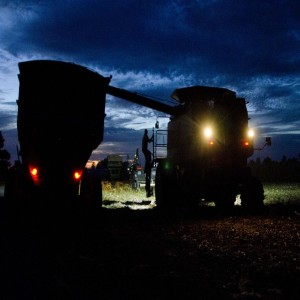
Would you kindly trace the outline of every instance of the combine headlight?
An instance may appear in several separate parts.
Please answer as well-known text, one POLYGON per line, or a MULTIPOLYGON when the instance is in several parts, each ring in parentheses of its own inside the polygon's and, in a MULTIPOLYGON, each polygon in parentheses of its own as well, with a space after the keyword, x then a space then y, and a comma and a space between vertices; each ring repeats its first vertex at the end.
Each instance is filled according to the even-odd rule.
POLYGON ((212 137, 213 133, 212 129, 210 127, 206 127, 203 132, 204 133, 204 137, 208 139, 212 137))
POLYGON ((255 132, 251 129, 249 129, 247 134, 249 138, 253 138, 255 134, 255 132))

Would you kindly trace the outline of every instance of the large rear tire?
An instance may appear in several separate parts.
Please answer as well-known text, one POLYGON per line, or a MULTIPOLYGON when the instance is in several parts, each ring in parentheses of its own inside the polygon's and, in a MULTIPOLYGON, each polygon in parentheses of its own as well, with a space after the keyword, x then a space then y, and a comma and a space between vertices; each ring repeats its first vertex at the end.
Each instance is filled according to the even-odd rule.
POLYGON ((215 202, 215 206, 223 211, 229 211, 233 209, 236 200, 236 196, 235 193, 226 191, 222 192, 224 193, 219 194, 216 198, 215 202))
POLYGON ((163 167, 163 162, 160 162, 157 167, 156 171, 155 184, 155 185, 156 207, 160 210, 168 208, 167 207, 168 195, 167 178, 166 174, 163 167))
POLYGON ((90 209, 94 209, 101 208, 102 206, 102 184, 100 176, 99 175, 98 177, 96 172, 90 174, 86 172, 83 177, 81 184, 80 195, 81 200, 79 205, 82 206, 86 207, 90 209))
POLYGON ((172 171, 168 166, 167 161, 161 161, 158 165, 156 170, 155 185, 156 206, 159 210, 163 210, 174 211, 178 206, 178 202, 180 197, 179 193, 180 191, 178 188, 174 175, 172 171))
POLYGON ((253 212, 258 212, 262 210, 264 206, 264 189, 262 183, 256 178, 252 176, 251 176, 247 182, 244 186, 241 195, 241 205, 246 211, 253 212))

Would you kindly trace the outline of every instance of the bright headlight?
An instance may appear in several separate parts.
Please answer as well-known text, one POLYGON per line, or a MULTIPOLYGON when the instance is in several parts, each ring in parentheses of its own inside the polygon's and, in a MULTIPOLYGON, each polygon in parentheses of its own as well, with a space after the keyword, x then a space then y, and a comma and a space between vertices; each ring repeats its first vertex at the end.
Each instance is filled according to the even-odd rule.
POLYGON ((248 136, 249 138, 253 138, 255 134, 253 130, 251 129, 249 129, 248 132, 248 136))
POLYGON ((210 127, 206 127, 204 130, 204 136, 207 138, 211 138, 213 133, 211 128, 210 127))

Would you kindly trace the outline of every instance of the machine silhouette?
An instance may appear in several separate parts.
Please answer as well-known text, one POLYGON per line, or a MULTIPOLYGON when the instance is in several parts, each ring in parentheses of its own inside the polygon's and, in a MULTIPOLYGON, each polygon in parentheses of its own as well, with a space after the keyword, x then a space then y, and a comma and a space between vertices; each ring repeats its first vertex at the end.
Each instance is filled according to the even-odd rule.
POLYGON ((101 185, 85 171, 85 166, 93 150, 97 148, 103 140, 106 94, 114 96, 170 115, 167 139, 167 157, 154 159, 156 164, 155 193, 157 207, 163 209, 172 209, 176 207, 192 208, 202 201, 213 201, 216 206, 227 209, 234 205, 236 196, 240 194, 242 206, 250 210, 262 208, 264 199, 264 190, 260 181, 252 176, 246 160, 254 153, 252 132, 248 128, 248 115, 245 99, 237 97, 235 92, 225 88, 202 86, 193 86, 176 89, 171 96, 178 103, 173 106, 110 85, 111 77, 105 77, 85 67, 73 63, 47 60, 19 62, 19 81, 18 118, 17 123, 20 148, 20 166, 13 167, 6 183, 5 196, 11 199, 36 199, 46 195, 60 207, 66 199, 76 198, 80 203, 90 203, 101 207, 102 199, 101 185))

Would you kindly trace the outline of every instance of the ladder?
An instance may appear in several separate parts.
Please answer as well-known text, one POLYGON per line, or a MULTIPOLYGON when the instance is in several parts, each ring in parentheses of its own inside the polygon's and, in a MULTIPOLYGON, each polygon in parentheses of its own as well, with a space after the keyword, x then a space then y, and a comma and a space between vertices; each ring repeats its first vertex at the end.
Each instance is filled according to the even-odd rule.
POLYGON ((168 130, 164 130, 156 129, 153 128, 153 134, 154 138, 153 145, 153 158, 154 160, 159 157, 165 157, 167 153, 167 138, 168 130))

